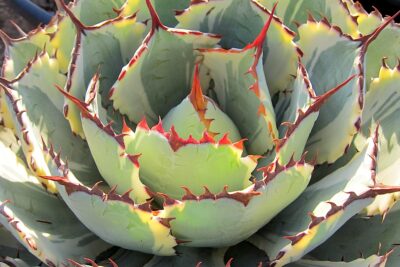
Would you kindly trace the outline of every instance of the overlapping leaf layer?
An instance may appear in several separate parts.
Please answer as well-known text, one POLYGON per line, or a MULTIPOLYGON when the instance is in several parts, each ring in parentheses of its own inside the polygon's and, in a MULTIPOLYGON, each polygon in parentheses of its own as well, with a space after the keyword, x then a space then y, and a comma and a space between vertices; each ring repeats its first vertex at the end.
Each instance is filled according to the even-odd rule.
POLYGON ((281 1, 277 4, 268 0, 76 0, 67 5, 57 0, 60 9, 50 23, 13 40, 0 30, 6 48, 0 83, 0 263, 9 266, 32 266, 41 262, 51 266, 294 266, 399 266, 400 258, 391 248, 399 242, 396 230, 400 223, 396 215, 400 189, 399 164, 400 64, 396 63, 400 53, 400 29, 391 17, 383 18, 378 11, 367 13, 360 4, 351 0, 281 1), (358 258, 357 251, 365 253, 367 257, 358 258), (26 248, 19 254, 12 254, 22 247, 26 248))

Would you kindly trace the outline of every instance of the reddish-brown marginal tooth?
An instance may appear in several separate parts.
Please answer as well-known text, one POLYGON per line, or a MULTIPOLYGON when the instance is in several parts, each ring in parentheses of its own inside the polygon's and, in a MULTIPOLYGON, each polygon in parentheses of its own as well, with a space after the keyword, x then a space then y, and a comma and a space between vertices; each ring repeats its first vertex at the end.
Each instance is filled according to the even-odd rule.
POLYGON ((181 186, 181 187, 185 192, 185 194, 182 198, 182 200, 198 200, 197 196, 193 194, 193 193, 189 188, 185 186, 181 186))
POLYGON ((174 205, 178 203, 178 201, 174 199, 173 199, 166 194, 158 192, 157 195, 161 196, 164 200, 164 206, 174 205))

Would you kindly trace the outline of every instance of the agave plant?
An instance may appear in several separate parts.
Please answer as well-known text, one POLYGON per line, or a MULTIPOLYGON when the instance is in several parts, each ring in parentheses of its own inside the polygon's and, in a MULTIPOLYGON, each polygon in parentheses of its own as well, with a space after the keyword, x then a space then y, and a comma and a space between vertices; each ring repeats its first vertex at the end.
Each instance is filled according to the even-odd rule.
POLYGON ((400 193, 399 160, 400 65, 396 61, 400 55, 400 28, 391 17, 383 18, 378 11, 367 13, 360 4, 349 0, 281 1, 277 4, 267 0, 77 0, 67 5, 62 1, 55 1, 60 9, 50 23, 16 39, 0 34, 6 46, 0 81, 0 107, 2 123, 0 130, 0 255, 5 266, 32 266, 41 262, 50 266, 254 266, 399 266, 400 258, 392 247, 400 241, 398 209, 395 205, 400 193))

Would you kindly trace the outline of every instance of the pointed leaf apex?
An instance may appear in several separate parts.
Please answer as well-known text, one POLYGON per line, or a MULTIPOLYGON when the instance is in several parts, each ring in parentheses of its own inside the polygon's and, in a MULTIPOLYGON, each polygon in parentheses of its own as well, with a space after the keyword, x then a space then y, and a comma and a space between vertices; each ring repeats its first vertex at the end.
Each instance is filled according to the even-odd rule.
POLYGON ((257 57, 259 57, 261 55, 263 43, 264 43, 268 30, 273 19, 273 18, 278 2, 275 2, 275 3, 270 13, 270 15, 267 21, 264 25, 260 33, 254 41, 248 46, 245 48, 256 48, 259 53, 257 53, 257 57))
POLYGON ((150 0, 146 0, 146 4, 150 13, 152 22, 152 31, 158 30, 160 28, 164 29, 168 28, 166 26, 162 24, 158 15, 154 8, 154 7, 150 0))
POLYGON ((192 87, 191 91, 189 95, 189 99, 197 112, 205 112, 205 110, 207 106, 207 101, 204 96, 202 90, 199 77, 199 64, 196 64, 194 74, 193 76, 192 87))
POLYGON ((316 111, 320 109, 320 108, 330 97, 336 93, 352 80, 357 76, 360 76, 356 74, 353 74, 340 84, 333 88, 328 91, 327 92, 320 96, 315 97, 315 101, 311 109, 312 111, 316 111))
POLYGON ((72 11, 67 5, 64 1, 59 1, 59 7, 63 7, 62 8, 68 15, 75 26, 77 28, 78 32, 80 32, 85 35, 86 34, 85 31, 87 27, 87 26, 82 23, 76 16, 72 11))
POLYGON ((360 40, 361 40, 363 44, 363 48, 364 54, 365 54, 368 47, 379 35, 389 24, 393 22, 396 17, 400 15, 400 10, 394 14, 394 15, 387 18, 386 19, 382 24, 371 33, 368 35, 361 37, 360 40))
POLYGON ((89 115, 90 113, 89 109, 88 108, 88 104, 84 102, 72 95, 67 92, 57 84, 54 84, 54 85, 60 93, 62 93, 66 98, 72 102, 79 108, 82 113, 82 115, 89 115))

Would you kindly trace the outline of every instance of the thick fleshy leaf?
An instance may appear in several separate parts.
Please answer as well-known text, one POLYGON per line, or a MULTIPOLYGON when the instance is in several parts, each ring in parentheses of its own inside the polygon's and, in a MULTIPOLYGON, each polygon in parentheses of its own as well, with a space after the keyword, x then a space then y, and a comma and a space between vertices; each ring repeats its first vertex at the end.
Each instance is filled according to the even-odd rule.
POLYGON ((125 266, 134 267, 143 267, 146 263, 150 261, 153 255, 149 254, 145 254, 137 251, 129 250, 124 249, 116 247, 112 247, 107 251, 103 252, 100 256, 94 259, 85 258, 85 264, 82 262, 78 262, 73 260, 69 260, 70 264, 74 267, 107 267, 111 266, 116 267, 121 266, 121 267, 125 266))
POLYGON ((198 53, 195 49, 202 47, 213 47, 219 40, 218 36, 189 31, 173 29, 162 25, 149 0, 146 0, 152 15, 152 26, 151 30, 131 60, 122 70, 116 82, 110 92, 110 98, 113 102, 114 108, 127 115, 132 122, 137 123, 145 116, 148 121, 153 125, 157 122, 159 116, 164 117, 169 110, 174 107, 188 95, 191 87, 191 76, 193 72, 195 60, 198 53))
POLYGON ((375 253, 379 250, 383 252, 395 249, 388 259, 386 266, 389 267, 397 267, 400 263, 400 257, 396 247, 400 238, 398 229, 400 214, 400 207, 397 203, 390 213, 389 212, 383 221, 381 216, 368 217, 362 216, 358 216, 351 219, 343 226, 329 239, 319 247, 314 250, 310 255, 322 260, 334 260, 338 261, 342 258, 349 260, 357 259, 361 253, 365 255, 369 255, 375 253))
MULTIPOLYGON (((302 24, 306 22, 310 13, 319 20, 325 18, 331 23, 340 27, 343 32, 352 36, 358 37, 357 20, 351 16, 347 6, 343 4, 342 0, 316 0, 312 1, 306 0, 293 1, 289 0, 281 0, 278 5, 276 13, 278 17, 282 18, 284 24, 288 26, 293 30, 297 29, 296 24, 302 24)), ((267 8, 272 8, 274 1, 264 0, 258 0, 261 4, 267 8)))
MULTIPOLYGON (((113 1, 105 0, 99 0, 95 1, 89 0, 78 0, 80 1, 75 1, 70 4, 70 8, 74 13, 84 24, 89 25, 94 25, 103 21, 117 17, 117 13, 115 10, 120 9, 125 2, 125 0, 111 0, 113 1)), ((54 0, 58 2, 58 6, 62 6, 62 0, 54 0)))
MULTIPOLYGON (((382 58, 386 58, 386 62, 389 66, 394 67, 397 63, 400 56, 400 25, 392 23, 386 27, 380 34, 371 44, 367 49, 366 58, 366 74, 367 90, 371 90, 370 89, 372 85, 371 80, 374 78, 378 77, 380 68, 381 66, 380 61, 382 58)), ((384 22, 384 20, 381 21, 384 22)))
POLYGON ((28 263, 25 261, 19 258, 12 258, 7 256, 7 257, 2 258, 1 256, 0 259, 0 266, 5 267, 38 267, 40 266, 39 262, 38 264, 28 263))
POLYGON ((69 64, 71 59, 71 55, 73 47, 76 34, 76 30, 73 26, 73 24, 71 20, 68 16, 62 15, 58 13, 54 18, 57 23, 52 27, 56 27, 55 32, 50 35, 51 37, 49 44, 55 51, 55 56, 59 64, 59 71, 62 73, 67 73, 69 64))
POLYGON ((200 194, 206 185, 212 192, 220 192, 226 184, 233 190, 240 190, 251 184, 249 180, 252 172, 256 166, 258 157, 251 156, 241 157, 243 150, 243 140, 233 143, 225 136, 217 143, 206 131, 200 141, 190 137, 186 139, 181 138, 172 127, 170 132, 165 132, 161 122, 150 129, 145 121, 139 122, 135 133, 125 124, 120 135, 116 135, 110 125, 104 126, 96 114, 90 106, 63 92, 69 98, 75 102, 82 112, 84 130, 88 137, 88 142, 100 170, 111 185, 117 185, 123 193, 133 188, 132 194, 140 204, 148 198, 147 190, 142 185, 141 181, 153 191, 166 193, 175 198, 181 198, 185 192, 181 187, 186 187, 196 193, 200 194), (115 152, 110 162, 108 150, 115 152), (140 163, 140 181, 138 177, 139 164, 140 163), (121 172, 126 172, 121 177, 121 172))
POLYGON ((227 50, 219 48, 211 49, 201 49, 202 55, 204 56, 203 63, 210 71, 210 75, 215 83, 215 91, 218 102, 222 109, 235 123, 243 137, 247 138, 247 150, 251 153, 260 155, 265 153, 273 147, 273 142, 278 136, 275 119, 275 115, 272 104, 270 95, 262 70, 262 46, 268 30, 273 19, 270 17, 257 38, 250 44, 242 49, 233 49, 227 50))
MULTIPOLYGON (((114 19, 105 21, 94 26, 86 26, 81 23, 67 7, 64 7, 73 20, 78 31, 71 61, 69 68, 68 80, 65 86, 65 90, 79 99, 84 100, 86 90, 93 75, 98 72, 101 78, 100 89, 104 107, 110 106, 107 96, 111 87, 117 79, 120 71, 133 55, 143 40, 146 26, 142 23, 137 23, 134 15, 127 17, 119 16, 114 19)), ((80 119, 80 113, 78 108, 67 99, 64 108, 64 114, 71 126, 73 132, 84 138, 84 135, 80 119)))
POLYGON ((308 75, 307 71, 304 66, 299 60, 296 74, 296 78, 292 82, 287 91, 279 93, 278 101, 275 106, 275 111, 277 119, 277 123, 279 132, 279 137, 282 138, 287 128, 284 122, 289 122, 293 123, 298 115, 298 109, 304 109, 312 102, 312 98, 315 97, 315 93, 310 81, 308 75))
POLYGON ((10 88, 3 87, 6 93, 7 107, 12 113, 13 117, 13 121, 17 128, 18 137, 22 141, 24 153, 30 168, 38 175, 49 175, 44 157, 42 151, 42 138, 47 143, 51 143, 58 149, 62 149, 63 155, 67 157, 70 162, 71 169, 75 171, 80 179, 86 180, 91 184, 90 179, 98 175, 98 173, 88 147, 86 143, 78 137, 73 135, 69 128, 68 122, 64 118, 62 111, 63 97, 57 90, 54 85, 56 84, 63 85, 65 81, 65 76, 59 74, 57 60, 49 56, 44 52, 34 59, 30 65, 23 74, 9 84, 10 88), (49 77, 44 80, 43 77, 49 77))
POLYGON ((22 37, 18 39, 13 39, 6 35, 4 32, 0 31, 0 37, 3 41, 5 45, 4 60, 1 72, 1 76, 7 79, 14 79, 20 72, 24 70, 27 64, 34 58, 37 53, 41 52, 46 45, 50 40, 50 33, 54 32, 54 29, 48 30, 39 27, 32 31, 26 36, 22 37))
POLYGON ((140 180, 139 175, 139 169, 138 154, 134 154, 128 155, 125 149, 125 145, 123 141, 123 135, 127 134, 131 131, 125 123, 121 135, 115 134, 110 125, 104 125, 102 121, 107 121, 104 114, 102 114, 100 108, 101 104, 99 100, 98 89, 99 76, 97 74, 92 80, 87 91, 85 99, 89 102, 84 102, 68 94, 60 88, 59 89, 66 97, 82 114, 82 122, 83 130, 85 135, 92 155, 100 173, 111 187, 116 187, 116 192, 122 194, 131 190, 129 194, 134 201, 139 204, 145 203, 151 197, 148 193, 145 187, 140 180))
POLYGON ((97 187, 89 188, 79 183, 70 171, 66 177, 47 177, 56 181, 58 189, 63 199, 70 208, 82 223, 104 240, 112 244, 128 249, 153 254, 166 256, 175 254, 174 248, 178 243, 171 234, 169 222, 172 218, 161 217, 152 212, 149 202, 141 205, 136 205, 127 194, 119 195, 112 190, 107 194, 102 191, 97 187))
POLYGON ((220 110, 217 104, 211 99, 203 94, 200 82, 199 68, 197 65, 196 67, 192 84, 192 89, 188 97, 183 100, 180 104, 169 111, 163 119, 163 127, 169 129, 173 126, 180 137, 187 139, 191 136, 196 139, 201 139, 205 131, 206 131, 218 141, 225 136, 225 139, 229 134, 229 138, 235 142, 239 141, 241 139, 240 134, 234 123, 232 121, 224 112, 220 110))
MULTIPOLYGON (((175 16, 175 12, 178 10, 182 10, 188 7, 190 3, 190 0, 152 0, 152 3, 160 19, 163 24, 169 27, 174 27, 177 23, 175 16)), ((125 16, 127 16, 137 12, 138 20, 143 22, 151 18, 150 12, 148 11, 145 0, 127 0, 125 4, 122 7, 120 12, 125 16)))
POLYGON ((31 264, 27 266, 31 266, 36 265, 41 262, 27 250, 25 248, 22 244, 18 242, 16 238, 0 223, 0 266, 5 260, 10 259, 7 257, 15 257, 21 259, 23 259, 31 264))
POLYGON ((341 261, 328 261, 308 260, 306 259, 300 260, 294 263, 287 265, 289 267, 337 267, 335 266, 342 267, 372 267, 370 266, 379 267, 385 267, 386 265, 387 260, 390 254, 391 253, 387 253, 387 254, 381 256, 377 255, 373 255, 367 258, 360 258, 349 262, 341 261))
POLYGON ((321 163, 326 162, 331 163, 343 155, 346 148, 351 142, 359 126, 361 111, 363 104, 364 93, 363 70, 363 49, 366 48, 360 41, 355 41, 344 35, 325 21, 318 22, 311 20, 299 27, 300 38, 299 45, 304 53, 303 62, 309 74, 310 79, 317 96, 321 95, 330 89, 334 87, 352 75, 358 75, 358 77, 346 84, 342 90, 330 98, 322 107, 319 115, 307 144, 306 150, 310 152, 310 156, 317 157, 317 163, 321 163))
MULTIPOLYGON (((367 90, 369 90, 372 80, 373 79, 378 77, 381 65, 380 64, 381 59, 385 58, 387 64, 392 67, 396 66, 397 61, 400 56, 400 27, 398 23, 391 22, 390 24, 386 26, 373 42, 369 46, 366 52, 366 74, 365 72, 367 90), (385 46, 385 50, 381 48, 385 46)), ((359 31, 363 35, 367 35, 372 33, 379 27, 392 18, 383 18, 380 12, 375 8, 370 14, 363 8, 361 4, 357 2, 356 4, 348 3, 348 5, 353 7, 352 13, 357 19, 359 31)), ((399 15, 397 13, 393 16, 399 15)))
MULTIPOLYGON (((320 96, 316 97, 308 79, 306 71, 300 63, 296 79, 294 83, 293 91, 290 95, 289 104, 283 104, 283 102, 287 102, 287 100, 281 101, 281 105, 287 105, 286 111, 283 115, 284 121, 280 127, 280 139, 275 140, 275 152, 265 158, 269 159, 273 157, 277 157, 280 164, 287 164, 290 160, 292 158, 299 160, 304 150, 307 140, 317 118, 320 110, 324 103, 354 78, 354 76, 350 77, 340 84, 320 96)), ((262 159, 258 164, 262 163, 262 159)))
MULTIPOLYGON (((253 1, 232 0, 220 1, 213 0, 211 1, 196 1, 186 10, 178 13, 177 18, 179 23, 176 27, 181 28, 215 33, 222 35, 221 46, 226 49, 235 48, 243 48, 254 40, 270 17, 271 13, 257 2, 253 1)), ((288 84, 293 80, 292 75, 296 75, 297 61, 299 53, 296 46, 293 41, 294 36, 293 32, 284 26, 277 17, 273 17, 268 35, 263 45, 263 57, 262 62, 264 74, 271 94, 287 89, 288 84)))
POLYGON ((197 248, 179 247, 177 250, 178 256, 170 257, 163 257, 157 256, 153 257, 150 261, 146 263, 143 267, 157 267, 170 266, 181 267, 190 266, 213 267, 226 267, 224 260, 224 254, 226 249, 201 248, 197 248))
POLYGON ((115 193, 115 187, 111 188, 105 185, 101 187, 109 193, 103 191, 98 183, 92 187, 88 187, 78 181, 72 172, 68 167, 61 159, 60 154, 56 154, 51 147, 46 154, 50 157, 49 165, 52 176, 47 176, 43 178, 55 181, 59 194, 78 219, 89 229, 105 241, 117 246, 130 250, 140 251, 146 253, 166 256, 175 254, 174 248, 177 244, 177 240, 171 235, 170 224, 171 218, 159 216, 159 212, 151 210, 151 201, 140 205, 136 204, 129 196, 129 191, 121 195, 115 193))
MULTIPOLYGON (((371 82, 370 88, 365 97, 365 106, 362 113, 361 130, 361 135, 356 136, 355 143, 356 147, 361 151, 365 138, 368 134, 371 127, 374 127, 374 124, 379 123, 381 129, 380 140, 380 151, 377 163, 377 181, 387 185, 400 185, 400 175, 397 170, 400 163, 400 128, 399 130, 400 120, 399 116, 400 108, 400 66, 391 70, 385 64, 381 69, 378 77, 371 82)), ((387 212, 394 203, 400 196, 398 192, 377 197, 373 204, 368 207, 367 212, 368 215, 383 214, 387 212)))
POLYGON ((352 161, 342 168, 329 175, 322 180, 312 185, 290 206, 285 210, 272 222, 254 236, 251 241, 260 248, 264 249, 273 261, 271 266, 280 266, 297 260, 326 240, 333 234, 348 220, 372 202, 376 195, 400 191, 399 187, 384 186, 377 183, 375 176, 377 149, 377 130, 369 140, 368 147, 354 157, 352 161))
POLYGON ((81 260, 82 255, 90 257, 95 257, 100 253, 110 247, 110 245, 102 241, 85 228, 68 209, 63 202, 59 200, 56 196, 45 191, 41 186, 36 177, 26 168, 24 163, 14 155, 12 151, 0 143, 0 152, 1 156, 0 167, 0 204, 0 221, 31 253, 50 266, 62 265, 61 263, 68 264, 67 259, 70 258, 77 260, 81 260))
POLYGON ((226 188, 220 193, 214 194, 207 190, 199 197, 188 191, 182 200, 174 200, 164 195, 164 208, 161 213, 168 217, 174 217, 175 219, 171 221, 172 232, 179 240, 188 241, 183 245, 197 247, 221 247, 235 244, 247 238, 268 222, 280 211, 300 195, 308 184, 313 167, 305 163, 303 158, 300 162, 291 161, 287 166, 282 166, 275 162, 266 168, 264 179, 256 182, 245 190, 232 192, 228 192, 226 188), (211 228, 209 224, 211 220, 213 223, 211 228), (268 205, 268 203, 274 203, 274 205, 268 205))

